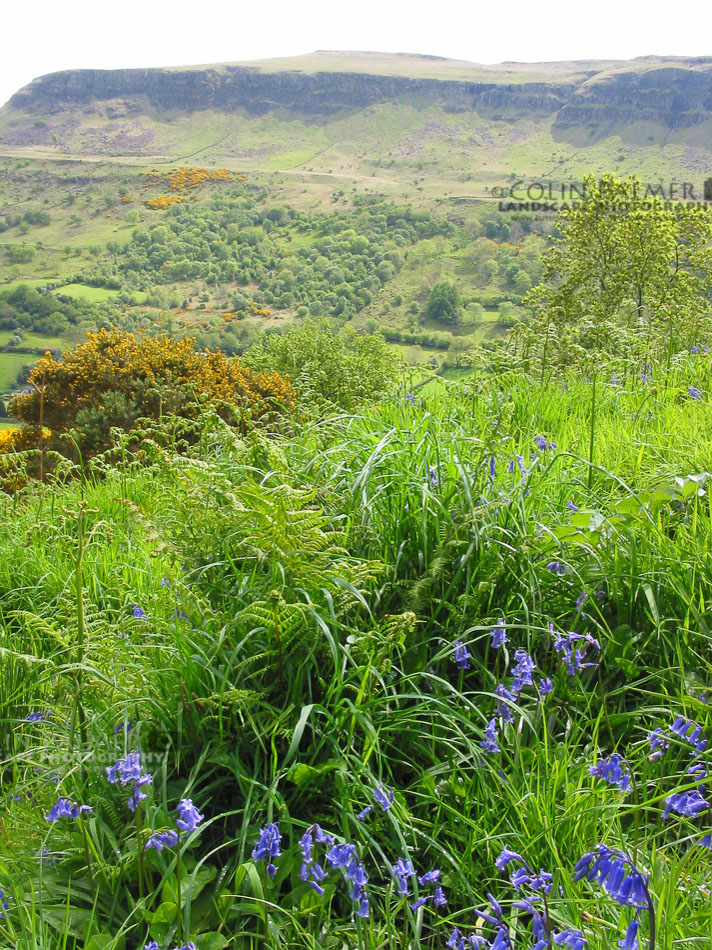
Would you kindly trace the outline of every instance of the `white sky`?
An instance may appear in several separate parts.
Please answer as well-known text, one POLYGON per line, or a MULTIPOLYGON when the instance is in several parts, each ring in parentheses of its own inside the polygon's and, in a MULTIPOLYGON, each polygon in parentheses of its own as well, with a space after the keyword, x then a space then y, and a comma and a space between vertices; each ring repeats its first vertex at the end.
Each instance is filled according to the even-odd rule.
POLYGON ((707 0, 680 0, 673 4, 624 0, 594 0, 585 4, 574 0, 545 0, 540 5, 524 0, 495 3, 491 0, 436 0, 420 6, 413 0, 205 0, 0 0, 0 104, 33 78, 52 71, 73 68, 117 68, 221 62, 293 55, 324 49, 426 53, 483 63, 584 59, 625 59, 643 55, 712 55, 712 4, 707 0))

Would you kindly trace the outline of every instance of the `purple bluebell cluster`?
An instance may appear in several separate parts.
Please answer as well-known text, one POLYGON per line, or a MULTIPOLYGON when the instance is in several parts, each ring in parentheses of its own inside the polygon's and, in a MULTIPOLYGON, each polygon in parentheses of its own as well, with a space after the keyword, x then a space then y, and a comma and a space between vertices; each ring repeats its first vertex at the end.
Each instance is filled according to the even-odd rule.
POLYGON ((712 807, 709 802, 704 799, 698 790, 693 790, 672 795, 665 799, 665 806, 662 818, 666 820, 672 811, 685 817, 694 818, 701 813, 706 811, 712 807))
POLYGON ((392 868, 392 873, 397 882, 397 893, 401 895, 409 895, 409 886, 408 882, 410 878, 415 877, 415 871, 410 859, 399 857, 396 863, 392 868))
POLYGON ((671 732, 687 742, 691 745, 696 753, 701 753, 705 751, 707 747, 707 741, 701 728, 698 724, 683 717, 678 717, 670 728, 671 732))
POLYGON ((275 821, 260 829, 258 839, 252 851, 252 859, 257 863, 265 861, 267 874, 273 879, 276 876, 277 868, 274 862, 276 858, 281 856, 280 846, 281 836, 278 825, 275 821))
POLYGON ((368 878, 363 864, 358 857, 358 853, 355 845, 350 843, 333 844, 327 853, 326 861, 329 866, 340 870, 350 886, 349 894, 352 900, 358 905, 354 913, 363 918, 369 918, 369 903, 366 888, 368 878))
POLYGON ((557 447, 556 443, 548 442, 544 436, 536 435, 533 440, 536 446, 541 452, 548 451, 555 451, 557 447))
POLYGON ((85 805, 78 805, 65 797, 60 797, 52 806, 48 814, 44 816, 45 822, 54 823, 62 819, 76 820, 82 815, 87 814, 91 814, 93 810, 91 806, 85 805))
POLYGON ((143 609, 139 605, 135 605, 133 609, 133 617, 136 619, 146 619, 146 615, 143 609))
POLYGON ((563 576, 566 572, 566 567, 563 563, 556 561, 552 561, 546 564, 546 568, 549 572, 558 576, 563 576))
POLYGON ((41 722, 48 718, 49 714, 50 713, 44 714, 36 711, 31 713, 22 721, 30 723, 41 722))
POLYGON ((689 385, 688 388, 688 393, 691 398, 696 401, 700 401, 702 398, 702 393, 700 389, 693 385, 689 385))
POLYGON ((146 773, 141 763, 140 752, 132 751, 125 758, 118 761, 113 765, 106 768, 107 781, 112 784, 120 783, 123 788, 133 782, 133 789, 127 803, 130 810, 135 811, 141 801, 147 799, 147 794, 144 790, 145 787, 151 785, 153 781, 152 775, 146 773))
POLYGON ((174 847, 183 835, 187 835, 194 831, 205 818, 193 804, 191 799, 182 799, 176 808, 177 814, 176 824, 179 830, 170 829, 152 834, 144 847, 144 851, 152 849, 160 852, 165 847, 174 847))
POLYGON ((484 731, 483 738, 480 743, 480 746, 487 752, 493 754, 498 754, 501 750, 498 743, 497 736, 497 732, 496 719, 492 718, 488 723, 484 731))
POLYGON ((300 840, 299 845, 303 860, 299 875, 302 880, 309 883, 320 897, 324 893, 321 883, 326 877, 327 873, 315 858, 313 853, 315 844, 330 847, 334 844, 334 837, 324 832, 318 824, 314 824, 307 829, 300 840))
POLYGON ((523 456, 516 454, 514 458, 510 460, 507 466, 507 470, 509 473, 513 473, 515 469, 515 461, 521 474, 526 476, 528 472, 523 456))
POLYGON ((505 621, 502 617, 498 622, 498 626, 493 628, 490 634, 491 638, 491 648, 498 649, 502 647, 508 642, 507 639, 505 621))
POLYGON ((415 396, 411 393, 408 393, 405 397, 406 402, 410 403, 413 406, 417 405, 416 404, 416 400, 415 396))
POLYGON ((437 488, 439 484, 439 478, 438 474, 436 470, 433 466, 430 466, 428 472, 430 483, 433 488, 437 488))
POLYGON ((618 849, 612 849, 603 844, 599 844, 596 849, 583 855, 574 869, 574 881, 586 880, 598 884, 607 892, 612 899, 622 906, 630 906, 640 910, 652 907, 648 886, 648 877, 636 867, 628 855, 618 849))
POLYGON ((466 646, 460 640, 453 642, 453 657, 455 664, 465 671, 470 668, 469 660, 471 656, 466 646))
POLYGON ((434 907, 439 908, 447 905, 447 899, 440 883, 441 873, 440 869, 433 869, 417 877, 420 888, 433 887, 432 893, 422 895, 411 905, 411 909, 414 913, 421 907, 432 901, 434 907))
POLYGON ((561 662, 569 676, 574 676, 577 672, 589 668, 594 668, 598 663, 585 662, 584 657, 590 648, 600 653, 600 643, 592 635, 569 632, 565 635, 555 632, 552 623, 548 627, 554 635, 554 651, 560 655, 561 662))
POLYGON ((593 765, 589 766, 589 774, 593 777, 601 779, 625 792, 629 791, 631 787, 631 776, 626 762, 621 755, 617 753, 613 754, 593 765))
MULTIPOLYGON (((197 950, 195 943, 191 941, 189 941, 180 947, 173 948, 175 950, 197 950)), ((151 941, 145 945, 144 950, 160 950, 159 944, 155 941, 151 941)))

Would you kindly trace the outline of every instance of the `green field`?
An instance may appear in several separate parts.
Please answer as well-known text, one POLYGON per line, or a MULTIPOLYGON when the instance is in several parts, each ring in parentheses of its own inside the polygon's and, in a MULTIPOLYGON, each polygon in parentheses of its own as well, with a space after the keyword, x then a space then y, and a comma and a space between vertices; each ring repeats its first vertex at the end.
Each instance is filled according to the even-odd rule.
POLYGON ((33 357, 27 354, 0 353, 0 392, 4 392, 15 389, 17 385, 16 380, 17 375, 21 367, 25 364, 30 364, 34 362, 33 357))

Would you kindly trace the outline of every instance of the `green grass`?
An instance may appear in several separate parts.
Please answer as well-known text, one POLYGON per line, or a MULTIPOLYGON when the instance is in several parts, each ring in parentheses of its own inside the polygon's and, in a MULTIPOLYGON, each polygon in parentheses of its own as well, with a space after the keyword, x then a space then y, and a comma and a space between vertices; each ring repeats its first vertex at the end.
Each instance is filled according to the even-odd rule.
POLYGON ((678 713, 712 728, 704 694, 710 683, 708 607, 712 537, 707 475, 710 470, 712 368, 708 359, 685 359, 653 389, 636 381, 598 394, 595 467, 589 487, 589 388, 581 379, 543 386, 521 374, 416 387, 413 375, 375 407, 307 423, 287 435, 233 434, 215 417, 204 419, 189 447, 170 426, 145 439, 140 460, 118 453, 64 486, 60 481, 0 499, 0 724, 6 737, 2 793, 14 796, 0 822, 0 884, 11 897, 0 930, 6 945, 50 950, 143 945, 150 938, 169 948, 190 937, 201 948, 352 947, 395 950, 443 947, 453 926, 473 935, 488 891, 500 900, 521 945, 530 946, 528 918, 509 914, 515 893, 494 862, 505 845, 554 875, 548 907, 552 929, 581 928, 592 947, 615 947, 631 919, 598 886, 572 881, 574 863, 600 841, 627 850, 649 877, 658 931, 656 947, 703 947, 712 926, 708 852, 693 845, 709 827, 709 816, 660 818, 665 798, 691 785, 689 744, 668 730, 678 713), (369 877, 370 918, 355 921, 345 882, 314 845, 328 875, 321 898, 300 877, 299 838, 313 822, 355 847, 369 877), (105 767, 137 748, 154 779, 136 817, 126 807, 130 789, 107 783, 105 767), (414 913, 408 904, 433 888, 408 878, 410 898, 399 896, 390 867, 407 855, 420 873, 438 867, 449 904, 414 913), (143 852, 147 831, 174 828, 176 802, 191 797, 205 820, 177 849, 143 852), (274 880, 250 857, 260 829, 274 820, 283 836, 274 880), (636 782, 628 795, 589 774, 589 767, 618 750, 636 782), (536 663, 531 684, 503 699, 515 723, 496 718, 497 683, 510 688, 520 649, 536 663), (553 638, 570 630, 596 639, 575 641, 593 667, 569 673, 553 638), (59 794, 94 810, 79 822, 42 820, 59 794), (664 728, 671 746, 659 762, 650 762, 647 732, 664 728), (484 753, 481 742, 492 719, 501 753, 484 753), (40 841, 58 857, 52 868, 36 862, 40 841), (466 671, 453 662, 458 640, 470 653, 466 671), (380 786, 394 799, 385 812, 372 798, 380 786), (541 703, 536 687, 550 675, 554 691, 541 703), (491 631, 506 627, 506 647, 492 647, 491 631), (29 712, 49 712, 45 722, 26 723, 29 712), (691 383, 706 395, 699 403, 688 398, 691 383), (57 772, 57 789, 35 765, 57 772), (557 448, 537 448, 538 435, 557 448))
POLYGON ((23 365, 35 362, 31 355, 27 354, 4 353, 0 353, 0 392, 7 391, 16 388, 16 379, 18 372, 23 365))
POLYGON ((91 302, 103 302, 113 300, 118 296, 118 291, 97 287, 74 283, 64 285, 55 292, 57 293, 91 302))

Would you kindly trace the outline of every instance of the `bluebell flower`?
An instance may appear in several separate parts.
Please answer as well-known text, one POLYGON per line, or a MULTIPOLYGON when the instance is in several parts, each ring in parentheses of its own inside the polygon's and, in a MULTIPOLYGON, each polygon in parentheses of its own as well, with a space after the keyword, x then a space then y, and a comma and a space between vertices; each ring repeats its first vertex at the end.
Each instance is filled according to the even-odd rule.
POLYGON ((546 564, 546 568, 548 571, 558 576, 563 576, 566 572, 566 567, 563 563, 556 561, 552 561, 546 564))
POLYGON ((517 696, 506 688, 503 684, 498 684, 494 691, 499 698, 496 710, 497 716, 501 717, 506 722, 511 723, 515 722, 511 707, 508 703, 516 703, 517 696))
POLYGON ((495 866, 498 870, 502 870, 514 861, 526 864, 526 862, 522 855, 509 849, 505 845, 495 861, 495 866))
POLYGON ((171 586, 171 582, 168 578, 164 577, 162 577, 160 583, 161 587, 165 588, 171 586))
POLYGON ((485 729, 483 738, 480 744, 485 751, 495 754, 499 753, 501 751, 497 741, 496 726, 496 720, 492 718, 485 729))
POLYGON ((252 853, 252 859, 256 862, 268 861, 266 870, 272 880, 278 872, 273 860, 281 856, 281 852, 279 848, 281 840, 281 834, 279 830, 278 824, 273 822, 269 824, 264 828, 259 830, 259 836, 252 853))
POLYGON ((326 860, 329 865, 340 870, 351 886, 349 893, 351 899, 359 904, 355 912, 359 916, 366 919, 369 915, 369 905, 366 890, 366 886, 368 879, 364 866, 358 857, 356 846, 350 843, 332 845, 327 854, 326 860))
POLYGON ((372 810, 372 806, 365 806, 360 812, 356 814, 357 820, 362 821, 369 815, 372 810))
POLYGON ((429 477, 432 488, 437 488, 439 484, 439 479, 438 474, 436 470, 433 466, 429 466, 429 477))
POLYGON ((630 790, 631 784, 631 780, 625 760, 617 753, 614 753, 607 758, 600 761, 594 765, 589 766, 589 774, 593 777, 598 778, 618 787, 621 791, 626 792, 630 790))
POLYGON ((170 829, 165 831, 152 834, 148 839, 144 847, 144 851, 151 849, 161 852, 164 847, 173 847, 178 843, 179 835, 177 831, 170 829))
POLYGON ((495 481, 496 471, 496 460, 495 456, 489 456, 489 477, 491 481, 495 481))
POLYGON ((553 691, 553 680, 549 677, 545 677, 540 680, 538 685, 538 689, 540 697, 542 698, 552 693, 553 691))
POLYGON ((618 941, 618 947, 622 950, 639 950, 638 932, 639 928, 639 920, 633 919, 630 923, 625 937, 618 941))
POLYGON ((512 678, 511 691, 517 696, 525 686, 533 686, 532 672, 537 667, 532 657, 525 650, 517 650, 514 656, 515 664, 512 669, 512 678))
POLYGON ((556 450, 557 446, 556 443, 548 442, 543 436, 539 435, 535 436, 533 440, 535 444, 540 451, 556 450))
POLYGON ((573 501, 569 500, 566 502, 568 510, 572 513, 574 513, 580 510, 579 506, 576 505, 573 501))
POLYGON ((447 905, 447 899, 443 890, 441 886, 436 886, 434 890, 433 897, 433 902, 435 907, 441 907, 447 905))
POLYGON ((394 800, 394 789, 386 789, 380 782, 378 787, 374 792, 374 799, 384 812, 388 811, 392 807, 394 800))
POLYGON ((704 835, 699 842, 699 846, 712 850, 712 834, 708 834, 704 835))
POLYGON ((135 811, 141 801, 147 799, 147 794, 143 791, 144 787, 152 784, 153 779, 151 775, 145 772, 141 762, 140 753, 134 750, 128 754, 125 759, 118 760, 115 764, 106 768, 107 781, 112 784, 120 783, 122 788, 131 782, 135 784, 132 793, 128 800, 128 806, 131 811, 135 811))
POLYGON ((710 803, 703 798, 698 790, 691 790, 691 791, 670 795, 665 801, 665 807, 662 818, 664 820, 668 819, 669 813, 673 811, 685 817, 693 818, 702 812, 710 808, 710 803))
POLYGON ((135 605, 133 609, 133 617, 136 619, 146 619, 146 615, 142 608, 139 605, 135 605))
POLYGON ((438 883, 442 872, 438 869, 434 869, 418 877, 418 882, 421 887, 431 884, 438 883))
POLYGON ((648 890, 648 878, 638 869, 624 852, 599 844, 595 851, 584 854, 575 867, 573 880, 576 882, 585 879, 591 882, 597 882, 620 906, 631 906, 641 909, 650 907, 650 896, 648 890))
POLYGON ((526 868, 520 867, 513 872, 510 878, 511 883, 514 888, 518 889, 523 886, 530 884, 532 879, 526 868))
POLYGON ((151 940, 149 943, 145 944, 144 950, 160 950, 159 944, 155 941, 151 940))
POLYGON ((580 930, 568 929, 555 934, 552 938, 554 945, 561 947, 565 947, 569 950, 583 950, 587 946, 587 942, 580 930))
POLYGON ((507 638, 504 618, 499 620, 499 626, 493 628, 490 635, 491 637, 491 647, 497 649, 507 643, 507 638))
POLYGON ((665 737, 662 729, 658 727, 650 732, 647 737, 651 750, 649 760, 652 761, 659 759, 669 747, 669 743, 665 737))
POLYGON ((333 845, 334 837, 324 832, 318 824, 314 824, 307 829, 300 839, 299 845, 303 860, 299 875, 302 880, 309 883, 320 897, 323 893, 323 889, 320 885, 327 875, 320 864, 315 860, 314 853, 315 842, 319 844, 333 845))
POLYGON ((83 814, 91 814, 93 811, 92 807, 87 805, 78 805, 65 797, 60 797, 53 805, 48 814, 44 816, 44 820, 50 823, 54 823, 61 819, 76 820, 83 814))
POLYGON ((466 670, 470 668, 469 660, 471 656, 466 646, 459 639, 453 643, 454 652, 453 657, 454 661, 461 669, 466 670))
POLYGON ((596 666, 596 664, 589 662, 584 662, 584 651, 590 647, 600 653, 600 643, 589 634, 581 634, 570 632, 565 636, 553 631, 553 625, 550 625, 550 629, 554 634, 554 651, 561 654, 562 664, 566 667, 568 675, 574 676, 577 671, 596 666), (582 649, 574 644, 581 643, 582 649))
POLYGON ((5 916, 4 911, 9 909, 9 897, 0 885, 0 919, 4 919, 5 916))
POLYGON ((409 393, 405 396, 405 400, 411 404, 413 406, 417 405, 416 404, 416 400, 415 396, 411 393, 409 393))
POLYGON ((115 735, 122 732, 130 733, 134 727, 134 723, 131 719, 126 719, 115 726, 113 731, 115 735))
POLYGON ((693 746, 698 753, 704 752, 707 746, 707 741, 702 732, 701 727, 694 722, 686 719, 683 717, 678 717, 670 728, 671 732, 677 735, 693 746))
POLYGON ((688 393, 693 400, 698 401, 702 400, 702 392, 696 386, 690 385, 692 386, 688 386, 688 393))
POLYGON ((38 712, 32 712, 22 721, 30 723, 37 722, 41 722, 46 719, 46 715, 42 713, 38 712))
POLYGON ((419 898, 414 902, 410 906, 412 912, 414 913, 423 906, 428 903, 432 899, 433 895, 426 895, 419 898))
POLYGON ((398 882, 398 888, 397 893, 404 895, 409 894, 408 883, 408 878, 415 876, 415 872, 412 863, 409 859, 398 858, 397 862, 392 868, 392 873, 398 882))
POLYGON ((699 352, 699 346, 693 344, 690 348, 691 353, 694 354, 698 354, 699 352))
POLYGON ((178 817, 176 821, 177 827, 185 834, 189 834, 195 830, 204 819, 204 817, 193 804, 191 799, 182 799, 177 806, 178 817))

